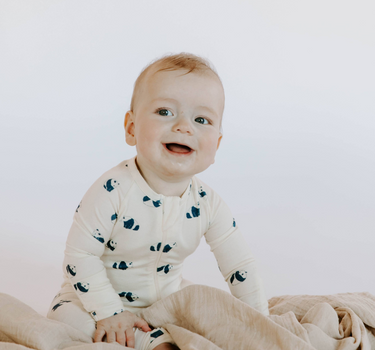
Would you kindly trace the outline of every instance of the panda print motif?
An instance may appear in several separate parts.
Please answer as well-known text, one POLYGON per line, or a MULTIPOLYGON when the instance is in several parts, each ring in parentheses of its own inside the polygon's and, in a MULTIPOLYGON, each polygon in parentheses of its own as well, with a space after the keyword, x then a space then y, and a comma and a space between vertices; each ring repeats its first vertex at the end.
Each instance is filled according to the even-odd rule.
POLYGON ((113 240, 109 240, 106 245, 106 247, 110 249, 112 251, 114 251, 116 248, 117 244, 118 243, 113 240))
POLYGON ((204 191, 202 186, 200 186, 198 192, 201 198, 203 198, 207 199, 207 193, 204 191))
POLYGON ((160 207, 162 203, 161 200, 154 201, 149 198, 148 196, 144 196, 143 199, 143 203, 147 206, 151 207, 156 208, 160 207))
MULTIPOLYGON (((165 245, 162 251, 164 253, 168 253, 172 248, 177 247, 177 243, 175 241, 174 243, 168 244, 165 245)), ((154 245, 150 246, 150 251, 160 251, 161 246, 162 242, 160 242, 154 245)))
POLYGON ((125 309, 120 309, 116 311, 113 315, 114 316, 123 312, 124 310, 125 309))
POLYGON ((76 266, 68 264, 66 267, 67 275, 68 273, 69 278, 71 278, 75 276, 76 276, 76 266))
POLYGON ((124 216, 123 219, 123 224, 125 229, 133 230, 134 231, 138 231, 140 227, 137 221, 134 219, 128 216, 124 216))
POLYGON ((230 283, 234 286, 240 283, 245 281, 247 276, 247 272, 243 270, 239 271, 236 271, 230 278, 230 283))
POLYGON ((150 251, 160 251, 161 246, 162 242, 160 242, 151 246, 150 247, 150 251))
POLYGON ((115 269, 126 270, 129 268, 132 268, 133 266, 133 262, 119 261, 121 262, 116 262, 111 266, 115 269))
POLYGON ((78 205, 76 209, 76 211, 77 213, 79 208, 80 208, 82 200, 78 205))
POLYGON ((160 329, 156 329, 150 332, 150 337, 152 338, 150 342, 150 344, 157 338, 160 336, 161 336, 165 333, 160 329))
POLYGON ((118 217, 117 213, 115 213, 111 216, 111 220, 112 224, 115 224, 118 217))
POLYGON ((62 306, 64 303, 68 303, 72 301, 68 300, 60 300, 59 303, 58 303, 52 307, 52 311, 56 311, 58 307, 62 306))
POLYGON ((125 298, 127 302, 133 302, 139 298, 137 295, 131 292, 122 292, 118 294, 121 298, 125 298))
POLYGON ((104 239, 98 229, 96 229, 91 233, 93 237, 97 239, 100 243, 104 243, 104 239))
POLYGON ((166 244, 163 249, 163 253, 168 253, 173 248, 177 247, 177 243, 175 242, 171 244, 166 244))
POLYGON ((194 206, 191 207, 191 211, 190 213, 186 213, 186 217, 189 219, 196 218, 194 217, 199 217, 200 215, 200 205, 198 201, 194 206))
POLYGON ((157 268, 157 274, 162 276, 168 274, 173 267, 173 265, 166 264, 168 265, 164 265, 157 268))
POLYGON ((113 179, 109 179, 104 183, 103 187, 109 192, 113 191, 116 187, 120 185, 121 184, 116 181, 118 180, 113 179))
POLYGON ((192 185, 191 180, 189 186, 189 187, 187 191, 189 196, 190 196, 191 192, 192 185))
POLYGON ((89 290, 89 283, 87 282, 79 282, 75 284, 74 283, 74 287, 76 291, 80 294, 83 294, 88 292, 89 290))

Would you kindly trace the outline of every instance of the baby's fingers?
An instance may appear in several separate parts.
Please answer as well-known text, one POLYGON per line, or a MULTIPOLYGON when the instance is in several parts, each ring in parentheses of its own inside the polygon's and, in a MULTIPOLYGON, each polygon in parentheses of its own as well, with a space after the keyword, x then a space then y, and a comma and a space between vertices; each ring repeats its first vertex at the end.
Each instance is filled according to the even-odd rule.
POLYGON ((129 328, 125 330, 126 340, 126 344, 124 344, 128 347, 134 348, 135 344, 135 338, 133 328, 129 328))
POLYGON ((124 331, 119 331, 117 332, 116 333, 116 339, 117 343, 118 343, 123 346, 127 345, 126 344, 126 340, 125 333, 124 331))
POLYGON ((94 338, 94 342, 101 342, 103 338, 103 337, 106 333, 104 329, 102 328, 95 330, 94 338))
POLYGON ((107 331, 107 343, 112 343, 116 342, 116 334, 115 332, 110 330, 111 331, 107 331))
POLYGON ((135 327, 140 328, 145 332, 148 332, 152 330, 149 326, 147 322, 141 318, 140 317, 136 317, 134 324, 135 327))

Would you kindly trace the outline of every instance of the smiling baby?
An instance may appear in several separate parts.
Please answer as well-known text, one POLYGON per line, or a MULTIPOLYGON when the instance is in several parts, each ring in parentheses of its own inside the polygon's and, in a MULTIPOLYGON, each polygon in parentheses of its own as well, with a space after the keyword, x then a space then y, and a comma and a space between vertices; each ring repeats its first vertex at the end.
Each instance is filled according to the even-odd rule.
POLYGON ((136 81, 130 108, 125 117, 126 142, 137 149, 136 157, 122 162, 102 175, 89 189, 76 210, 67 241, 64 262, 64 281, 60 291, 52 303, 48 317, 68 324, 88 334, 96 341, 114 342, 141 350, 178 349, 167 331, 163 328, 151 329, 147 323, 137 315, 140 310, 181 289, 189 283, 181 277, 184 259, 195 251, 203 235, 216 257, 221 273, 228 284, 232 295, 268 316, 268 305, 261 281, 257 273, 255 261, 226 204, 213 190, 195 176, 212 165, 222 137, 221 126, 224 107, 224 91, 220 78, 209 62, 192 54, 182 53, 162 57, 146 67, 136 81))

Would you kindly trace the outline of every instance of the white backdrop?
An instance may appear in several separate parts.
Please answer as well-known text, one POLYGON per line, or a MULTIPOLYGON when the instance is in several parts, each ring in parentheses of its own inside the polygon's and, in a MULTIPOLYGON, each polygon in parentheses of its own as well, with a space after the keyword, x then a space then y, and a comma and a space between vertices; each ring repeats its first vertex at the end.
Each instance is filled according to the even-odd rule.
MULTIPOLYGON (((155 0, 72 1, 68 0, 0 0, 0 189, 0 260, 0 292, 12 294, 44 314, 62 282, 62 261, 65 242, 75 209, 89 186, 104 172, 136 152, 124 142, 123 118, 129 106, 134 81, 141 70, 149 61, 165 53, 191 52, 206 57, 214 63, 223 81, 226 92, 226 106, 223 125, 224 137, 214 165, 199 176, 219 193, 229 205, 257 260, 268 298, 284 294, 325 294, 367 291, 375 295, 375 67, 375 34, 372 1, 299 1, 191 0, 187 1, 155 0)), ((228 290, 216 266, 216 262, 203 239, 198 251, 186 260, 185 277, 193 281, 228 290)))

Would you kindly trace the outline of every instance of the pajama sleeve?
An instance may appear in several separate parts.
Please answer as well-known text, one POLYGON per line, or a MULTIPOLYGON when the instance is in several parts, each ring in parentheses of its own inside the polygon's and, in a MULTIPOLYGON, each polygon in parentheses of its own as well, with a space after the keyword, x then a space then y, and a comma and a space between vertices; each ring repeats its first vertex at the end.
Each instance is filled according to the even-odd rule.
POLYGON ((245 240, 237 226, 228 207, 222 199, 216 194, 214 194, 211 203, 211 209, 210 222, 208 230, 205 234, 205 238, 215 256, 222 274, 229 286, 231 294, 265 315, 269 315, 268 304, 264 290, 262 281, 257 272, 256 262, 245 240))
POLYGON ((123 304, 119 296, 115 291, 106 275, 106 270, 101 259, 105 249, 115 249, 116 243, 111 240, 111 234, 116 221, 121 201, 121 184, 114 178, 101 177, 90 188, 84 196, 74 215, 73 223, 68 235, 63 266, 65 275, 69 280, 83 305, 96 321, 112 316, 116 313, 122 312, 123 304))

